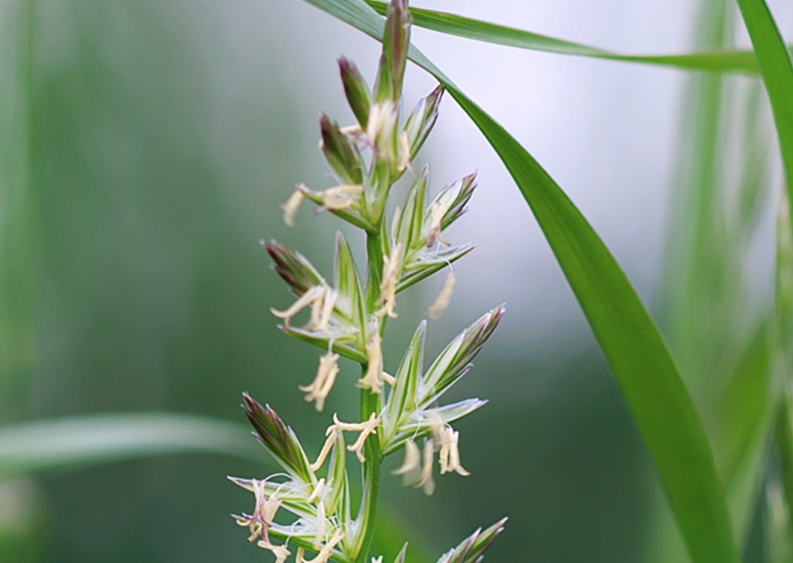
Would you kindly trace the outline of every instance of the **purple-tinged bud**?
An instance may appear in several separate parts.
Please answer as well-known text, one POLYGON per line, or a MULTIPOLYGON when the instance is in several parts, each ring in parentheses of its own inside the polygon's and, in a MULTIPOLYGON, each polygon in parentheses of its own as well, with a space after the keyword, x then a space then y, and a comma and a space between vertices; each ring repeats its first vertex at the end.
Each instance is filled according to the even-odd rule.
POLYGON ((482 559, 484 553, 503 530, 507 518, 503 518, 492 526, 483 531, 479 529, 453 549, 446 553, 439 559, 437 563, 476 563, 482 559))
POLYGON ((368 87, 363 77, 354 63, 341 56, 338 60, 342 82, 349 105, 355 116, 360 126, 361 130, 365 130, 367 126, 371 99, 368 87))
POLYGON ((389 100, 393 101, 393 84, 391 76, 390 64, 384 51, 380 58, 379 62, 374 94, 374 103, 380 104, 389 100))
POLYGON ((454 183, 445 190, 442 191, 436 199, 436 201, 440 201, 443 197, 443 193, 447 193, 451 200, 448 205, 441 221, 441 230, 444 230, 465 213, 467 204, 472 196, 474 191, 477 186, 476 181, 476 171, 466 176, 454 183))
POLYGON ((392 0, 389 6, 386 20, 385 33, 383 41, 385 57, 388 61, 392 87, 392 101, 398 103, 402 93, 402 88, 410 41, 410 18, 407 0, 392 0))
POLYGON ((361 156, 357 148, 339 128, 324 113, 320 118, 320 124, 322 139, 321 148, 326 160, 343 184, 352 185, 360 185, 363 180, 363 164, 361 156))
POLYGON ((470 369, 472 361, 495 330, 504 314, 506 306, 502 304, 484 315, 456 337, 441 353, 427 371, 422 381, 421 388, 426 390, 426 394, 417 401, 421 405, 425 405, 435 401, 470 369))
POLYGON ((445 88, 440 84, 435 90, 418 103, 406 120, 404 130, 407 135, 410 148, 410 159, 413 160, 416 156, 433 128, 438 116, 438 111, 445 88))
POLYGON ((312 483, 315 479, 309 468, 309 464, 306 455, 293 430, 284 424, 275 412, 267 404, 263 407, 246 393, 243 393, 243 408, 248 419, 254 428, 256 437, 286 471, 295 477, 306 483, 312 483))
POLYGON ((394 563, 404 563, 406 554, 406 550, 408 545, 406 541, 394 561, 394 563))
POLYGON ((308 260, 299 252, 293 253, 275 240, 261 243, 273 260, 276 273, 284 279, 295 295, 301 295, 314 286, 327 285, 325 280, 308 260))

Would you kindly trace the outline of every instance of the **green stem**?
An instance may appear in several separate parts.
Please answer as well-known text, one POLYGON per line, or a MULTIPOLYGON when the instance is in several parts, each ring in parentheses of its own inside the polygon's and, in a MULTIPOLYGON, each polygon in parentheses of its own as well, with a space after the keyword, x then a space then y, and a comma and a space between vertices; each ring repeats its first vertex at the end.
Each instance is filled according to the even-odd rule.
MULTIPOLYGON (((366 440, 364 448, 364 475, 361 526, 355 563, 364 563, 367 559, 374 534, 374 526, 378 502, 382 454, 379 437, 374 439, 370 438, 366 440)), ((380 288, 383 266, 382 222, 374 231, 367 232, 366 240, 368 269, 368 278, 366 296, 366 308, 368 313, 375 311, 380 295, 380 288)), ((373 413, 377 415, 381 409, 381 395, 373 393, 366 389, 362 389, 360 397, 360 417, 362 422, 368 420, 373 413)), ((362 365, 363 374, 367 372, 368 365, 362 365)), ((384 322, 381 322, 380 331, 384 330, 384 322)))
POLYGON ((369 314, 373 314, 377 307, 377 302, 380 297, 380 287, 382 279, 382 275, 384 259, 382 245, 382 225, 379 225, 372 231, 367 232, 366 239, 368 274, 368 279, 366 293, 366 309, 369 314))
MULTIPOLYGON (((364 468, 364 486, 363 491, 364 499, 362 509, 361 529, 359 539, 359 549, 354 563, 363 563, 367 560, 374 533, 374 526, 377 510, 380 482, 380 474, 382 459, 379 439, 370 437, 365 443, 364 452, 365 459, 364 468)), ((380 395, 372 393, 367 390, 361 390, 361 420, 367 420, 372 413, 380 413, 380 395)))

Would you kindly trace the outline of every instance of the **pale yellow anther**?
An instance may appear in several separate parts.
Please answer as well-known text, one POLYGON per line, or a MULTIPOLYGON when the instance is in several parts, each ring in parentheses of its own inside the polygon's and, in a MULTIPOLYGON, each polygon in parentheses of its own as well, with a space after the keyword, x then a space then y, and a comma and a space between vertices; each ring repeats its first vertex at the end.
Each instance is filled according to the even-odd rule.
POLYGON ((320 324, 321 313, 326 300, 324 292, 320 297, 314 300, 311 304, 309 327, 316 327, 320 324))
POLYGON ((380 285, 381 295, 377 303, 382 305, 382 308, 375 312, 375 315, 381 317, 387 315, 392 318, 396 318, 399 315, 395 312, 396 302, 396 291, 399 275, 402 243, 398 243, 391 251, 391 254, 384 260, 382 280, 380 285))
POLYGON ((471 474, 461 466, 458 445, 459 439, 459 433, 455 431, 447 424, 443 420, 437 412, 430 412, 429 415, 431 427, 436 445, 440 445, 439 461, 440 465, 440 473, 442 474, 454 471, 463 476, 467 476, 471 474))
POLYGON ((326 433, 327 437, 322 449, 316 461, 308 467, 314 472, 315 472, 322 466, 324 462, 338 438, 338 431, 335 425, 330 427, 326 433))
MULTIPOLYGON (((318 317, 314 323, 312 318, 312 329, 319 331, 327 331, 338 297, 338 292, 327 287, 326 290, 321 301, 321 307, 318 307, 318 317)), ((312 317, 314 313, 314 309, 312 306, 312 317)))
POLYGON ((421 487, 428 496, 433 494, 435 488, 435 484, 433 479, 432 472, 434 453, 434 444, 432 438, 428 438, 424 444, 423 459, 423 465, 420 479, 416 486, 417 487, 421 487))
POLYGON ((388 373, 383 371, 382 375, 384 382, 388 384, 393 387, 396 383, 396 378, 388 373))
POLYGON ((326 563, 332 554, 333 548, 344 538, 344 534, 341 530, 337 530, 333 537, 322 547, 317 555, 314 559, 308 560, 304 558, 305 551, 301 548, 298 549, 297 559, 297 563, 326 563))
POLYGON ((381 348, 382 340, 379 333, 375 333, 370 343, 366 344, 366 349, 368 361, 368 367, 365 376, 357 382, 357 386, 362 389, 368 389, 373 393, 380 394, 383 385, 382 366, 382 353, 381 348))
POLYGON ((346 210, 353 206, 358 200, 364 189, 362 185, 340 185, 320 192, 320 196, 325 207, 330 210, 346 210))
MULTIPOLYGON (((362 450, 367 437, 372 434, 376 434, 376 430, 379 420, 374 412, 367 421, 356 423, 346 423, 339 420, 337 414, 333 414, 334 424, 326 430, 327 439, 323 452, 330 449, 329 443, 331 443, 331 438, 335 442, 338 433, 344 431, 354 431, 360 433, 356 441, 347 448, 350 451, 354 451, 360 462, 364 464, 365 460, 362 450)), ((321 452, 320 457, 311 469, 315 466, 320 467, 324 457, 321 452)))
POLYGON ((320 357, 319 365, 316 376, 312 383, 306 386, 299 386, 300 391, 306 392, 305 401, 315 401, 316 411, 322 411, 327 397, 334 384, 336 377, 339 372, 338 361, 340 355, 329 352, 320 357))
POLYGON ((285 203, 280 206, 284 212, 284 221, 287 226, 294 227, 294 218, 299 207, 304 198, 304 194, 300 189, 296 189, 294 192, 285 203))
POLYGON ((380 104, 372 104, 368 115, 366 133, 370 142, 375 146, 378 151, 383 151, 388 150, 388 145, 393 135, 397 120, 397 115, 394 103, 390 99, 380 104))
POLYGON ((453 433, 453 439, 450 448, 449 464, 448 469, 450 471, 454 471, 462 476, 468 476, 471 474, 462 467, 460 462, 458 445, 459 437, 459 432, 455 431, 453 433))
POLYGON ((305 292, 289 307, 285 311, 280 311, 273 308, 270 309, 273 315, 284 320, 286 326, 289 326, 289 321, 304 308, 310 305, 312 306, 312 313, 315 302, 322 300, 328 286, 318 285, 310 288, 305 292))
POLYGON ((394 475, 404 475, 408 479, 409 474, 420 468, 420 451, 418 447, 412 439, 409 439, 405 444, 405 458, 401 466, 391 472, 394 475))
POLYGON ((450 271, 448 275, 441 291, 432 305, 426 310, 429 317, 436 320, 442 317, 449 305, 454 289, 456 281, 455 276, 453 271, 450 271))
POLYGON ((325 487, 326 482, 324 478, 320 478, 317 483, 307 500, 307 502, 311 503, 315 501, 323 491, 325 487))
POLYGON ((404 171, 409 166, 411 154, 410 153, 410 147, 407 133, 403 132, 399 135, 398 144, 398 150, 399 156, 397 166, 397 171, 400 172, 404 171))
POLYGON ((314 546, 319 546, 322 542, 324 538, 326 528, 325 507, 323 502, 320 502, 318 506, 317 517, 317 527, 316 534, 314 540, 314 546))
POLYGON ((459 433, 453 430, 449 427, 443 427, 440 432, 441 449, 439 455, 440 471, 442 475, 448 472, 455 471, 463 475, 468 475, 468 472, 460 465, 458 445, 459 433))
POLYGON ((401 217, 401 208, 398 206, 396 206, 393 217, 391 227, 390 234, 392 239, 396 239, 396 235, 401 217))
POLYGON ((334 413, 333 417, 334 425, 330 427, 326 430, 326 435, 334 431, 361 431, 364 427, 365 423, 362 422, 358 423, 346 423, 339 420, 337 413, 334 413))
POLYGON ((362 131, 359 125, 355 123, 355 125, 346 126, 339 129, 342 134, 356 136, 361 135, 362 131))
POLYGON ((266 549, 270 551, 275 555, 276 559, 276 563, 283 563, 289 556, 291 554, 287 548, 283 545, 277 545, 273 544, 268 541, 263 539, 256 544, 261 548, 266 549))
POLYGON ((362 464, 366 461, 363 452, 365 441, 368 436, 372 434, 376 434, 376 428, 379 421, 374 413, 372 413, 369 419, 365 423, 360 423, 360 433, 356 441, 347 448, 350 451, 355 452, 357 457, 362 464))
POLYGON ((429 231, 427 241, 427 246, 430 247, 439 242, 442 246, 450 246, 447 242, 442 239, 442 221, 444 216, 448 210, 446 206, 442 205, 437 202, 431 203, 429 208, 430 220, 429 231))

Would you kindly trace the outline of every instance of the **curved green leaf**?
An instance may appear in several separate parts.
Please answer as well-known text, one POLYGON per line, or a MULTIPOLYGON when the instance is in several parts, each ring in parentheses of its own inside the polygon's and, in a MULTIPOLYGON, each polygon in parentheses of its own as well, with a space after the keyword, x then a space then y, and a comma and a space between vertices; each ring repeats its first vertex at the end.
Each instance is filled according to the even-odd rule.
MULTIPOLYGON (((410 58, 431 73, 440 81, 486 137, 506 166, 532 209, 609 362, 647 447, 655 462, 693 561, 700 563, 738 563, 739 559, 722 487, 716 471, 711 446, 695 407, 662 336, 625 275, 600 238, 558 185, 518 142, 461 91, 417 49, 411 47, 410 58)), ((306 0, 377 39, 382 36, 383 21, 361 0, 306 0)))
MULTIPOLYGON (((632 55, 616 53, 587 45, 564 40, 527 31, 447 13, 417 8, 410 8, 414 25, 434 31, 469 39, 512 47, 536 51, 611 60, 664 66, 687 70, 695 70, 716 72, 757 74, 758 70, 757 62, 753 52, 746 50, 723 50, 671 55, 632 55)), ((385 14, 388 4, 375 0, 366 0, 367 4, 380 14, 385 14)))
POLYGON ((660 332, 625 275, 602 241, 561 189, 533 158, 501 127, 471 101, 452 93, 498 152, 533 211, 611 367, 646 445, 660 473, 662 481, 692 558, 696 562, 739 562, 721 483, 716 471, 711 446, 694 404, 660 332))
POLYGON ((199 452, 221 454, 250 459, 261 459, 261 452, 245 427, 237 424, 198 417, 172 414, 115 414, 111 415, 89 415, 24 423, 0 428, 0 480, 12 478, 52 469, 81 466, 170 453, 199 452))
POLYGON ((739 7, 756 53, 761 75, 768 95, 777 131, 787 187, 787 196, 780 201, 777 234, 777 247, 774 351, 772 370, 776 384, 781 386, 783 396, 777 424, 776 444, 779 453, 788 506, 793 506, 793 431, 791 431, 789 397, 786 390, 791 366, 793 362, 793 317, 790 312, 793 299, 793 285, 791 281, 793 269, 793 223, 790 212, 790 203, 793 199, 793 62, 771 13, 764 0, 738 0, 739 7))
POLYGON ((764 0, 738 0, 739 7, 756 53, 759 69, 769 97, 779 140, 783 164, 787 181, 789 199, 793 202, 793 66, 790 53, 786 47, 774 20, 764 0))

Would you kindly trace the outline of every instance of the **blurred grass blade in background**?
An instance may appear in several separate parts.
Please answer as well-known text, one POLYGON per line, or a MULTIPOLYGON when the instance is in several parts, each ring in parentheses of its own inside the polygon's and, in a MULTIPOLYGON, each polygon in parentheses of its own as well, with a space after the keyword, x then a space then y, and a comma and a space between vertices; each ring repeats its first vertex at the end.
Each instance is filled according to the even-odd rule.
POLYGON ((38 269, 37 264, 37 204, 33 187, 35 168, 33 164, 34 116, 33 76, 34 78, 36 1, 0 1, 0 72, 4 78, 0 82, 0 423, 11 419, 14 413, 19 411, 19 396, 29 373, 32 353, 32 314, 38 269))
MULTIPOLYGON (((663 338, 626 277, 602 241, 561 189, 533 158, 509 134, 468 98, 439 70, 417 50, 411 49, 412 60, 433 74, 446 88, 481 131, 505 164, 532 209, 610 364, 646 445, 658 468, 671 504, 693 560, 699 563, 714 562, 735 563, 739 562, 728 512, 709 441, 692 401, 663 338)), ((382 36, 382 20, 360 0, 307 0, 378 39, 382 36)))
POLYGON ((79 416, 12 425, 0 428, 0 481, 53 469, 77 467, 157 455, 190 452, 197 452, 227 455, 249 460, 263 460, 262 452, 243 425, 192 416, 170 414, 108 414, 79 416))
POLYGON ((768 480, 766 492, 765 531, 764 538, 767 545, 767 563, 789 563, 793 558, 793 522, 791 514, 785 501, 781 485, 778 480, 777 476, 772 474, 768 480))
MULTIPOLYGON (((411 7, 414 25, 438 32, 484 42, 536 51, 568 55, 665 66, 688 70, 697 70, 724 73, 758 73, 758 68, 754 53, 746 50, 714 50, 672 55, 633 55, 616 53, 595 47, 522 30, 447 13, 411 7)), ((366 0, 367 4, 383 16, 387 9, 387 3, 376 0, 366 0)))
MULTIPOLYGON (((758 81, 747 83, 724 75, 701 74, 690 76, 684 95, 671 222, 666 284, 667 326, 670 342, 712 438, 719 473, 726 486, 728 503, 738 544, 745 551, 766 467, 779 394, 770 387, 768 293, 757 291, 758 269, 752 262, 770 192, 768 161, 770 130, 758 81)), ((732 0, 702 0, 697 17, 694 36, 695 49, 717 51, 731 49, 735 17, 732 0)), ((682 548, 659 506, 656 510, 652 548, 653 561, 681 560, 682 548)))

